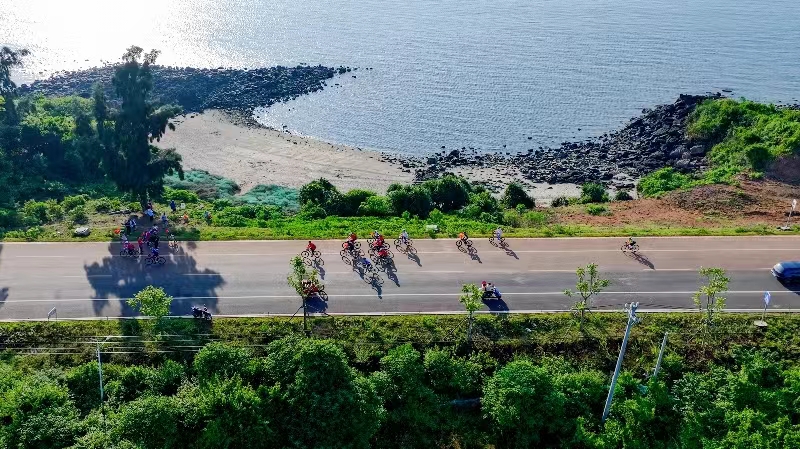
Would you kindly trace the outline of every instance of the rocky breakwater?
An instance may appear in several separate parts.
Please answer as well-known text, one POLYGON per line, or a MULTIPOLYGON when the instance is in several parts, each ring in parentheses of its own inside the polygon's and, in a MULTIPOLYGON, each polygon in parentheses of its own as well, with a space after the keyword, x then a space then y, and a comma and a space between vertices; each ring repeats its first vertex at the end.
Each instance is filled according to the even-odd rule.
MULTIPOLYGON (((206 109, 218 109, 240 112, 250 112, 255 108, 293 99, 305 94, 323 89, 327 80, 352 70, 348 67, 332 68, 328 67, 300 65, 296 67, 279 67, 251 69, 238 69, 222 68, 214 69, 178 68, 159 66, 153 66, 153 96, 162 103, 179 105, 187 112, 201 112, 206 109)), ((21 86, 21 93, 40 93, 46 95, 78 95, 86 97, 91 95, 94 84, 99 83, 105 86, 108 98, 114 98, 112 79, 117 66, 107 66, 72 72, 61 72, 47 79, 21 86)))
POLYGON ((416 179, 421 180, 436 177, 457 167, 470 166, 512 166, 519 169, 523 177, 531 181, 553 184, 570 183, 581 184, 585 182, 598 181, 620 188, 632 188, 634 180, 652 171, 669 166, 685 172, 705 169, 705 155, 708 149, 703 143, 691 141, 686 132, 690 116, 698 104, 709 98, 719 98, 719 94, 713 96, 682 95, 673 103, 642 111, 641 115, 633 119, 619 131, 603 135, 597 138, 576 142, 564 142, 557 148, 529 149, 527 153, 504 157, 497 154, 466 153, 458 150, 437 153, 427 159, 426 163, 415 171, 416 179))

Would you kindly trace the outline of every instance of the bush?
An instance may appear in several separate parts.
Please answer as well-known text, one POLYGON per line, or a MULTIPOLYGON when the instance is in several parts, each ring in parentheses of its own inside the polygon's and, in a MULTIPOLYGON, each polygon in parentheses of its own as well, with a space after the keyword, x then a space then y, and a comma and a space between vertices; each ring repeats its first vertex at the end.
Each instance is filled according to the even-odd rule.
POLYGON ((327 179, 322 178, 316 180, 302 186, 299 193, 299 200, 301 205, 311 202, 319 205, 325 207, 329 205, 334 197, 340 195, 339 191, 327 179))
POLYGON ((300 217, 307 220, 322 219, 326 217, 327 215, 326 211, 319 205, 312 202, 308 202, 302 206, 299 214, 297 215, 300 217))
POLYGON ((391 203, 394 213, 399 214, 405 211, 425 219, 433 208, 433 206, 430 192, 426 188, 419 186, 406 186, 401 189, 394 190, 387 195, 391 203))
POLYGON ((527 193, 522 185, 517 182, 512 182, 507 187, 501 200, 504 207, 509 208, 514 208, 520 205, 524 206, 526 208, 531 208, 535 207, 535 201, 527 193))
POLYGON ((560 196, 555 198, 551 201, 551 207, 564 207, 569 205, 570 204, 570 200, 568 197, 564 196, 560 196))
POLYGON ((437 209, 434 209, 429 215, 428 219, 430 223, 441 225, 443 222, 445 217, 444 213, 437 209))
POLYGON ((197 194, 193 192, 187 190, 177 189, 173 189, 169 187, 166 187, 163 196, 164 199, 169 200, 173 200, 177 203, 187 203, 191 204, 199 202, 199 198, 197 194))
POLYGON ((23 206, 23 214, 31 218, 36 221, 36 224, 43 224, 57 221, 63 218, 63 208, 54 200, 48 200, 44 202, 40 202, 29 200, 23 206))
POLYGON ((464 178, 451 175, 447 175, 439 179, 426 181, 421 186, 429 190, 435 207, 444 212, 448 212, 461 209, 468 203, 471 189, 469 184, 464 178))
POLYGON ((69 213, 70 219, 74 224, 85 224, 88 220, 88 216, 83 205, 81 205, 76 207, 69 213))
POLYGON ((581 201, 584 203, 595 203, 608 202, 609 198, 608 194, 604 186, 598 183, 591 182, 583 184, 582 188, 581 201))
POLYGON ((503 213, 502 223, 507 226, 516 227, 520 227, 521 217, 518 211, 514 210, 508 210, 503 213))
POLYGON ((240 215, 233 214, 229 214, 225 215, 217 214, 213 219, 214 224, 218 226, 237 227, 248 227, 248 220, 240 215))
POLYGON ((682 188, 690 187, 692 184, 690 177, 676 171, 671 167, 665 167, 644 176, 637 185, 637 189, 641 196, 646 197, 655 197, 667 192, 682 188))
POLYGON ((355 216, 359 214, 360 207, 368 198, 376 196, 376 193, 371 191, 360 189, 353 189, 340 196, 338 200, 338 207, 336 207, 336 214, 340 216, 355 216))
POLYGON ((61 204, 64 211, 69 212, 76 208, 76 207, 85 205, 88 200, 88 195, 76 195, 74 196, 68 196, 64 198, 61 204))
POLYGON ((745 151, 746 158, 754 170, 763 171, 772 160, 772 156, 768 147, 763 144, 754 144, 747 147, 745 151))
POLYGON ((609 214, 609 211, 606 206, 599 204, 589 204, 586 208, 587 213, 597 216, 598 215, 605 215, 609 214))
POLYGON ((470 195, 470 202, 462 211, 462 215, 471 218, 479 218, 483 213, 494 214, 499 211, 499 203, 496 198, 492 196, 489 192, 485 190, 479 193, 474 193, 470 195))
POLYGON ((358 215, 365 216, 385 217, 391 215, 391 204, 388 198, 384 196, 370 196, 365 199, 358 208, 358 215))
POLYGON ((12 209, 4 209, 0 208, 0 229, 4 229, 12 228, 18 226, 19 221, 19 217, 17 211, 12 209))
POLYGON ((540 227, 546 225, 549 221, 549 217, 548 213, 540 211, 530 211, 525 213, 523 217, 523 222, 525 226, 532 227, 540 227))
POLYGON ((615 199, 617 201, 629 201, 633 199, 631 195, 626 191, 624 190, 620 190, 616 192, 615 199))

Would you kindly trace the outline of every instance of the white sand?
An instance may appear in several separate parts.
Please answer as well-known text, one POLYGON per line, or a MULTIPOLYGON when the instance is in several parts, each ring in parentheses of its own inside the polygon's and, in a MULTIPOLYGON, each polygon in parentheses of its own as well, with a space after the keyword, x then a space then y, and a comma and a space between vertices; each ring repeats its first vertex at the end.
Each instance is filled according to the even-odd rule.
POLYGON ((168 131, 157 145, 163 148, 174 148, 182 155, 184 170, 199 169, 234 180, 244 192, 259 184, 273 184, 290 187, 299 187, 311 180, 323 177, 328 179, 342 191, 358 188, 384 193, 387 187, 393 182, 410 183, 414 174, 403 172, 402 168, 379 160, 380 154, 294 135, 275 130, 251 128, 234 124, 224 112, 211 110, 201 114, 192 114, 175 120, 176 131, 168 131))

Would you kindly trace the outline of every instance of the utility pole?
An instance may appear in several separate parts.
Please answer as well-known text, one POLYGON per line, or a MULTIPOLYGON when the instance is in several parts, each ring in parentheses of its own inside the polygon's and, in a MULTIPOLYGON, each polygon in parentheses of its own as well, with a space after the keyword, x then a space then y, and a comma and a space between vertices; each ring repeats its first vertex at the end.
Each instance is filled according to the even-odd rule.
POLYGON ((660 349, 656 365, 653 374, 653 379, 657 378, 658 372, 659 372, 665 348, 667 342, 668 334, 669 333, 665 332, 660 349))
POLYGON ((99 379, 99 387, 101 406, 101 414, 104 431, 106 427, 104 409, 104 392, 103 383, 102 364, 100 348, 100 342, 97 342, 96 350, 97 354, 98 365, 99 379))
POLYGON ((602 416, 602 421, 605 421, 609 413, 613 397, 616 384, 622 364, 631 329, 631 328, 640 321, 636 316, 636 310, 638 307, 639 303, 634 303, 626 304, 624 309, 628 314, 628 319, 625 333, 619 355, 613 375, 609 391, 602 416))

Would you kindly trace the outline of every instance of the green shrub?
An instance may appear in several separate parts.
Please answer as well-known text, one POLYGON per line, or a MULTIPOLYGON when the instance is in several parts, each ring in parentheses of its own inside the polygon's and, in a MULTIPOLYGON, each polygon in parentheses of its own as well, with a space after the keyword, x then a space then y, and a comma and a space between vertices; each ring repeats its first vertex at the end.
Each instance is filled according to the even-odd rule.
POLYGON ((376 193, 371 191, 360 189, 353 189, 342 195, 338 200, 339 204, 336 208, 336 214, 340 216, 355 216, 359 214, 359 210, 361 206, 368 198, 376 196, 376 193))
POLYGON ((531 208, 535 207, 535 201, 527 193, 522 185, 517 182, 512 182, 507 187, 501 200, 504 207, 509 208, 514 208, 520 205, 526 208, 531 208))
POLYGON ((218 226, 237 227, 248 227, 248 220, 244 217, 240 215, 234 214, 217 214, 213 219, 214 224, 218 226))
POLYGON ((298 217, 307 220, 324 219, 327 215, 327 214, 324 208, 317 204, 312 202, 306 202, 301 208, 298 217))
POLYGON ((582 185, 581 192, 581 201, 584 203, 596 203, 607 202, 609 201, 609 197, 605 187, 602 184, 591 182, 582 185))
POLYGON ((365 216, 385 217, 391 215, 391 203, 387 197, 374 195, 366 198, 364 202, 362 202, 358 209, 358 215, 365 216))
POLYGON ((397 214, 407 211, 413 215, 416 215, 425 219, 433 208, 433 205, 430 192, 425 188, 421 186, 406 186, 401 189, 394 190, 387 195, 392 206, 392 210, 397 214))
POLYGON ((498 212, 500 208, 498 200, 487 191, 485 190, 479 193, 474 193, 470 195, 470 202, 462 211, 462 215, 471 218, 479 218, 482 213, 494 214, 498 212))
POLYGON ((506 210, 503 215, 502 223, 507 226, 516 227, 520 227, 521 217, 518 211, 514 210, 506 210))
POLYGON ((326 179, 320 178, 302 186, 299 193, 299 200, 301 205, 312 202, 323 207, 329 205, 334 197, 340 195, 339 191, 326 179))
POLYGON ((522 222, 525 226, 530 227, 538 227, 545 226, 549 222, 550 218, 548 213, 541 211, 529 211, 524 214, 522 222))
POLYGON ((448 212, 458 210, 465 206, 469 200, 469 195, 471 188, 467 180, 461 177, 451 175, 447 175, 439 179, 426 181, 421 186, 429 191, 435 207, 444 212, 448 212))
POLYGON ((69 214, 72 223, 77 224, 84 224, 88 222, 88 216, 83 205, 80 205, 71 210, 69 214))
POLYGON ((564 196, 558 196, 551 201, 551 207, 564 207, 569 205, 570 204, 570 200, 568 197, 564 196))
POLYGON ((587 213, 591 215, 606 215, 610 213, 607 207, 601 204, 588 204, 586 208, 587 213))
POLYGON ((445 216, 443 212, 442 212, 438 209, 434 209, 429 215, 428 219, 430 223, 437 224, 442 224, 445 218, 445 216))
POLYGON ((299 190, 276 185, 257 185, 244 194, 234 198, 239 202, 254 205, 265 205, 276 206, 284 210, 291 211, 296 211, 300 208, 299 197, 299 190))
POLYGON ((671 167, 665 167, 644 176, 638 183, 637 189, 641 196, 646 197, 655 197, 667 192, 681 188, 686 188, 692 186, 692 181, 689 176, 683 174, 676 171, 671 167))
POLYGON ((23 214, 35 220, 37 224, 43 224, 57 221, 63 218, 63 209, 56 201, 51 199, 44 202, 39 202, 32 200, 27 201, 23 206, 23 214))
POLYGON ((399 183, 391 183, 387 188, 387 194, 396 190, 399 190, 404 188, 404 185, 399 183))
POLYGON ((764 170, 772 160, 772 155, 768 147, 763 144, 754 144, 747 147, 745 151, 746 157, 752 168, 758 171, 764 170))
POLYGON ((19 216, 16 210, 12 209, 4 209, 0 208, 0 229, 5 229, 12 228, 18 226, 19 222, 19 216))
POLYGON ((219 199, 214 201, 213 201, 212 205, 213 209, 218 211, 227 208, 232 207, 233 203, 228 199, 219 199))
POLYGON ((629 192, 625 190, 620 190, 616 192, 615 199, 617 201, 629 201, 633 199, 629 192))
POLYGON ((82 206, 86 204, 89 198, 88 195, 83 194, 83 195, 68 196, 64 198, 61 204, 64 211, 69 212, 78 206, 82 206))
POLYGON ((191 204, 199 202, 199 198, 197 194, 193 192, 187 190, 177 189, 173 189, 169 187, 166 187, 163 196, 164 199, 168 200, 172 200, 178 203, 187 203, 191 204))

